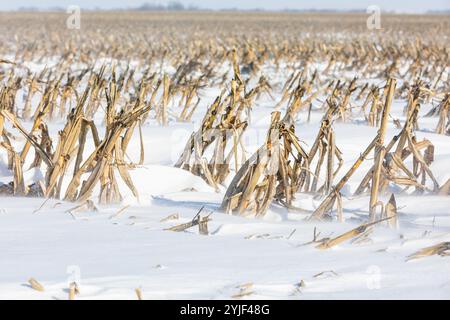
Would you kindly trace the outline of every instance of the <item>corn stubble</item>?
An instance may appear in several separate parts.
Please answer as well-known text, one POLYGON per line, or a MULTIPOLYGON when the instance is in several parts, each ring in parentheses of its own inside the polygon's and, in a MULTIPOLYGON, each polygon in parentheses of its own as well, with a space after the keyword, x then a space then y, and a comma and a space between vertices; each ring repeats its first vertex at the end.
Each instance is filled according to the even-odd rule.
MULTIPOLYGON (((400 187, 402 193, 450 195, 450 180, 440 186, 430 167, 434 160, 435 148, 431 142, 416 136, 421 104, 433 102, 435 106, 426 116, 437 118, 436 134, 450 135, 450 87, 444 76, 449 54, 443 35, 448 28, 448 21, 435 24, 432 16, 420 21, 407 18, 401 21, 387 14, 384 24, 393 32, 384 34, 370 34, 358 21, 359 15, 327 17, 311 14, 307 23, 290 15, 270 14, 271 29, 267 31, 265 18, 249 13, 247 17, 235 17, 241 23, 234 23, 226 13, 214 14, 215 24, 203 13, 135 14, 132 19, 115 14, 85 13, 86 29, 81 33, 71 33, 56 28, 35 46, 30 45, 39 33, 16 23, 27 20, 37 27, 38 21, 26 13, 15 13, 5 17, 24 38, 19 44, 9 32, 2 34, 5 43, 13 44, 16 53, 13 61, 0 60, 2 86, 0 90, 0 147, 7 153, 7 165, 15 177, 11 183, 0 186, 0 194, 20 196, 38 196, 78 202, 81 207, 93 208, 93 191, 99 187, 98 203, 119 203, 122 199, 118 179, 122 179, 135 197, 140 197, 129 172, 144 163, 145 155, 142 127, 150 120, 167 127, 172 122, 191 122, 194 112, 205 113, 199 128, 191 134, 175 166, 201 177, 213 188, 227 187, 220 209, 231 214, 263 216, 272 204, 308 214, 309 219, 329 219, 335 207, 339 220, 343 220, 341 191, 363 162, 373 155, 373 164, 360 183, 354 195, 369 194, 370 225, 383 221, 394 228, 398 223, 395 196, 389 192, 392 186, 400 187), (332 128, 336 122, 351 122, 358 115, 378 132, 349 169, 338 179, 345 155, 339 149, 339 137, 332 128), (269 97, 274 105, 265 140, 256 152, 248 158, 243 143, 253 110, 262 96, 269 97), (301 142, 302 126, 296 126, 300 111, 307 111, 309 123, 312 111, 324 113, 314 142, 309 149, 301 142), (386 131, 394 99, 405 99, 404 122, 393 120, 399 131, 391 140, 386 140, 386 131), (18 72, 26 61, 42 61, 50 52, 59 57, 56 65, 36 73, 29 70, 18 72), (298 193, 308 193, 322 200, 314 212, 294 206, 295 198, 298 193), (31 185, 25 185, 23 173, 30 168, 44 168, 46 173, 45 180, 31 185), (221 92, 206 110, 199 110, 203 89, 219 87, 221 92), (349 41, 326 36, 323 32, 338 22, 342 32, 351 32, 357 35, 349 41), (288 78, 284 82, 262 75, 260 71, 268 64, 277 70, 283 67, 288 78), (127 154, 128 145, 136 142, 140 147, 139 159, 130 159, 127 154), (56 137, 51 135, 48 128, 54 120, 65 124, 56 137), (101 53, 117 60, 109 65, 96 62, 101 53), (344 76, 349 71, 356 71, 361 79, 344 76), (14 148, 11 140, 23 140, 21 148, 14 148), (272 98, 275 88, 282 93, 279 101, 272 98), (15 103, 23 90, 23 108, 15 103), (397 41, 400 32, 406 25, 408 31, 401 34, 405 41, 397 41), (174 66, 174 72, 166 73, 165 65, 174 66), (317 62, 325 63, 322 70, 314 69, 317 62), (381 195, 389 195, 387 204, 380 201, 381 195), (120 27, 117 22, 128 22, 129 28, 120 27), (316 35, 312 37, 299 34, 297 30, 316 35), (380 78, 378 84, 362 80, 380 78), (161 20, 168 26, 161 30, 161 20), (186 22, 178 22, 181 14, 186 22), (224 185, 229 176, 232 183, 224 185)), ((207 234, 208 217, 198 217, 187 224, 170 229, 179 232, 197 224, 201 234, 207 234)), ((362 232, 362 227, 347 235, 322 244, 325 248, 362 232)), ((57 24, 58 14, 47 14, 49 23, 57 24)))

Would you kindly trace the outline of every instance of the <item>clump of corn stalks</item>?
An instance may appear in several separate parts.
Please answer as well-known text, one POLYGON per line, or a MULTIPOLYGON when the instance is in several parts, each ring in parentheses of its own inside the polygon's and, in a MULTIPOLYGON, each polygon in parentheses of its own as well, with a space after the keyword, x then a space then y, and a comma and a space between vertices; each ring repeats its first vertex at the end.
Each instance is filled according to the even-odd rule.
MULTIPOLYGON (((435 177, 429 167, 434 159, 434 147, 431 142, 425 139, 419 142, 416 137, 414 131, 417 121, 417 116, 420 105, 417 103, 420 95, 420 90, 418 87, 414 94, 414 99, 412 100, 408 109, 408 117, 402 129, 398 135, 394 136, 390 142, 384 147, 384 139, 378 141, 378 148, 376 149, 375 164, 362 180, 355 193, 357 195, 363 193, 366 189, 371 188, 371 214, 373 219, 375 214, 374 209, 377 202, 377 194, 386 192, 390 184, 393 184, 404 187, 402 191, 404 192, 413 187, 417 193, 422 193, 426 191, 435 193, 439 191, 439 185, 435 177), (412 156, 412 168, 408 168, 404 161, 410 156, 412 156), (432 181, 432 189, 426 184, 428 178, 432 181), (420 150, 424 150, 423 154, 420 150)), ((381 129, 387 125, 383 121, 380 131, 380 136, 385 131, 381 129)))
POLYGON ((376 218, 376 209, 380 204, 378 197, 379 193, 386 193, 390 183, 405 186, 404 191, 408 190, 411 187, 415 187, 416 192, 423 192, 427 190, 431 192, 439 192, 439 185, 429 167, 434 158, 434 146, 427 140, 418 142, 413 130, 417 124, 417 115, 420 106, 418 102, 422 90, 418 87, 414 88, 413 97, 407 107, 407 119, 400 133, 392 138, 392 140, 384 147, 384 142, 388 118, 390 107, 395 90, 396 83, 394 79, 388 80, 386 99, 382 115, 379 132, 375 138, 360 156, 352 167, 336 186, 335 191, 329 194, 315 211, 310 218, 320 218, 327 212, 331 210, 337 198, 336 192, 340 190, 372 150, 375 149, 374 165, 365 176, 354 194, 358 195, 370 188, 370 217, 373 222, 376 218), (413 169, 408 169, 404 162, 406 158, 411 155, 413 158, 413 169), (434 185, 432 189, 428 188, 425 181, 428 176, 434 185), (424 155, 419 151, 425 149, 424 155), (398 175, 399 172, 404 175, 398 175))
POLYGON ((322 194, 327 194, 331 192, 333 180, 342 166, 343 162, 342 153, 335 143, 335 133, 332 126, 337 114, 339 114, 340 106, 334 100, 332 96, 327 100, 328 108, 322 119, 320 129, 308 155, 309 164, 312 168, 315 157, 317 156, 316 166, 313 174, 307 176, 307 180, 305 184, 304 191, 313 193, 318 192, 322 194), (320 175, 324 166, 325 166, 325 176, 324 183, 320 188, 318 185, 320 175), (310 179, 310 176, 313 176, 311 184, 309 183, 310 179), (338 164, 336 168, 335 164, 336 160, 338 164))
MULTIPOLYGON (((137 190, 134 186, 128 171, 132 167, 126 163, 124 155, 131 138, 134 129, 141 119, 150 109, 138 97, 133 106, 126 110, 123 109, 119 111, 115 108, 119 92, 114 82, 112 82, 106 93, 107 100, 105 137, 96 147, 89 157, 82 163, 81 159, 82 151, 78 153, 74 175, 66 191, 64 198, 65 200, 82 202, 90 198, 95 185, 100 184, 100 194, 99 199, 101 203, 119 202, 121 197, 115 175, 116 168, 120 176, 132 192, 135 197, 139 197, 137 190), (90 171, 88 178, 81 184, 81 176, 90 171)), ((84 145, 85 140, 80 142, 80 145, 84 145)))
POLYGON ((245 162, 228 187, 221 206, 221 210, 230 213, 242 215, 253 214, 257 216, 264 215, 270 204, 274 199, 286 206, 291 206, 295 193, 305 182, 308 173, 308 156, 305 150, 301 147, 298 139, 295 134, 293 126, 289 126, 281 120, 279 112, 273 112, 270 126, 265 143, 245 162))
POLYGON ((268 90, 267 83, 264 78, 261 78, 256 87, 245 94, 245 84, 242 78, 234 55, 233 63, 234 69, 234 77, 231 82, 231 89, 225 98, 222 93, 208 109, 203 119, 202 124, 199 130, 191 135, 185 147, 183 152, 175 166, 186 170, 201 177, 210 185, 217 189, 219 185, 226 179, 230 172, 231 163, 234 159, 235 168, 236 172, 240 162, 245 161, 244 150, 241 141, 242 135, 248 125, 248 119, 253 100, 256 95, 263 90, 268 90), (213 151, 208 154, 209 149, 213 151))
MULTIPOLYGON (((0 147, 6 150, 8 157, 8 169, 12 170, 13 174, 13 181, 9 184, 5 184, 0 187, 0 194, 7 195, 24 196, 28 195, 33 196, 43 196, 43 184, 39 184, 25 185, 23 174, 23 165, 22 156, 23 152, 21 153, 16 152, 11 143, 8 132, 5 127, 5 119, 10 120, 20 131, 25 133, 25 130, 18 122, 15 115, 6 108, 7 104, 5 104, 5 89, 0 94, 0 135, 3 140, 0 144, 0 147)), ((43 153, 44 151, 43 147, 33 140, 43 153)), ((25 136, 32 140, 32 137, 28 135, 25 136)))
MULTIPOLYGON (((383 144, 386 129, 387 119, 395 88, 395 80, 390 80, 389 87, 389 92, 390 92, 386 98, 386 101, 383 113, 383 118, 381 126, 379 131, 377 135, 374 139, 359 157, 354 164, 350 169, 341 179, 336 185, 333 189, 325 198, 319 206, 313 213, 310 218, 320 219, 332 209, 337 200, 338 205, 340 202, 340 196, 339 192, 345 184, 350 178, 373 149, 378 146, 378 150, 383 150, 379 148, 381 148, 383 144)), ((379 161, 376 156, 375 160, 377 165, 379 165, 379 161)))
MULTIPOLYGON (((131 105, 118 111, 117 102, 120 97, 120 90, 115 77, 114 68, 112 72, 112 78, 108 88, 105 88, 106 106, 105 123, 106 127, 104 140, 100 140, 95 123, 87 117, 86 113, 93 114, 98 107, 97 100, 102 81, 99 80, 104 72, 103 66, 99 73, 93 76, 92 86, 86 86, 82 96, 78 98, 76 106, 68 114, 66 124, 59 134, 59 139, 52 153, 52 142, 49 136, 47 127, 43 121, 45 115, 51 115, 51 96, 55 90, 54 85, 46 91, 35 113, 33 124, 30 132, 26 131, 14 114, 2 107, 0 111, 0 127, 4 141, 2 146, 7 149, 10 156, 11 167, 14 172, 13 193, 19 195, 27 195, 31 189, 24 186, 22 171, 23 164, 31 147, 35 149, 35 158, 31 166, 39 167, 43 161, 47 167, 45 183, 39 186, 46 197, 60 198, 64 176, 73 162, 73 176, 64 196, 64 200, 85 202, 89 199, 95 186, 100 183, 100 194, 99 199, 101 203, 119 202, 121 198, 115 174, 116 169, 134 196, 138 197, 138 193, 132 182, 128 170, 133 166, 125 162, 126 149, 132 137, 134 129, 141 124, 141 119, 150 111, 150 106, 145 103, 144 98, 148 88, 143 82, 138 87, 137 96, 131 105), (9 120, 12 124, 25 138, 26 142, 20 154, 16 153, 3 132, 5 119, 9 120), (90 131, 96 148, 83 163, 83 158, 87 136, 90 131), (39 128, 41 132, 41 140, 37 140, 34 133, 39 128), (88 175, 87 179, 81 183, 81 179, 84 174, 88 175)), ((143 148, 141 135, 141 163, 143 160, 143 148)), ((0 95, 3 100, 6 95, 0 95)))
POLYGON ((329 83, 328 85, 324 85, 320 82, 317 70, 314 71, 309 79, 305 74, 307 69, 304 69, 300 72, 293 72, 284 84, 282 89, 281 98, 275 107, 276 109, 288 100, 288 108, 296 112, 302 108, 310 105, 313 100, 317 98, 320 94, 325 93, 329 87, 333 82, 329 83), (307 95, 306 99, 302 99, 304 95, 307 95))
MULTIPOLYGON (((349 80, 347 87, 342 88, 342 97, 338 105, 338 119, 342 120, 344 123, 348 119, 351 112, 349 109, 349 105, 350 99, 352 95, 356 90, 357 89, 356 84, 356 78, 353 78, 350 82, 349 80)), ((335 95, 335 93, 332 94, 335 95)))
POLYGON ((379 125, 379 121, 383 108, 382 100, 380 98, 380 88, 374 86, 369 92, 364 103, 362 107, 362 111, 365 113, 366 106, 370 103, 370 109, 369 113, 366 117, 368 125, 375 127, 379 125))
POLYGON ((447 93, 440 103, 430 111, 427 115, 428 116, 439 116, 439 121, 436 128, 436 133, 450 135, 450 93, 447 93))
MULTIPOLYGON (((327 101, 328 108, 322 120, 319 132, 309 154, 301 147, 298 139, 295 134, 294 125, 296 116, 304 104, 303 97, 310 90, 311 80, 309 85, 298 75, 288 80, 289 86, 298 80, 298 85, 291 91, 287 111, 281 121, 279 113, 273 113, 271 125, 266 142, 240 169, 228 189, 222 204, 223 210, 237 214, 249 214, 264 215, 272 199, 292 210, 308 212, 292 205, 296 192, 328 193, 331 189, 333 180, 343 163, 341 151, 335 145, 335 135, 332 124, 342 110, 343 104, 335 102, 335 96, 331 96, 327 101), (321 172, 325 172, 324 182, 322 186, 318 185, 321 172), (312 163, 316 166, 313 173, 310 169, 312 163), (338 166, 334 167, 337 159, 338 166), (325 166, 325 171, 320 170, 325 166)), ((349 84, 352 89, 353 84, 349 84)))

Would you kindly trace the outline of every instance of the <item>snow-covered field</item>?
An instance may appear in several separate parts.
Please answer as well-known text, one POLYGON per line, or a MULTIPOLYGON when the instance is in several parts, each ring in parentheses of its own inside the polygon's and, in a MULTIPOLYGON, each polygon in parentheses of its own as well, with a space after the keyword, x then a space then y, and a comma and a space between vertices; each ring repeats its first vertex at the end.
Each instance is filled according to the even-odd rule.
MULTIPOLYGON (((75 204, 52 199, 30 198, 0 198, 0 299, 67 299, 68 284, 76 279, 81 291, 76 299, 136 299, 135 288, 141 288, 144 299, 227 299, 239 294, 242 288, 249 284, 242 299, 417 299, 450 299, 450 258, 437 255, 406 262, 407 256, 421 249, 450 239, 450 196, 401 195, 397 197, 399 229, 392 229, 380 224, 364 241, 348 241, 327 250, 319 250, 312 242, 315 231, 321 237, 334 237, 367 221, 369 196, 354 197, 350 194, 373 163, 370 157, 348 182, 343 192, 344 223, 305 221, 306 215, 273 204, 264 218, 258 219, 227 215, 218 211, 226 189, 223 185, 218 193, 200 178, 173 166, 191 132, 197 129, 206 108, 214 99, 219 89, 211 88, 202 92, 203 100, 190 123, 171 122, 167 127, 161 127, 150 119, 143 127, 145 151, 145 164, 130 172, 140 195, 139 202, 123 187, 124 202, 120 205, 98 206, 98 211, 68 212, 75 204), (208 235, 200 235, 195 227, 182 232, 166 231, 170 227, 191 220, 203 205, 205 212, 212 212, 208 235), (32 290, 27 281, 31 277, 37 279, 45 288, 44 293, 32 290), (179 219, 160 222, 166 217, 178 213, 179 219)), ((376 129, 365 124, 356 114, 351 122, 335 123, 336 143, 343 153, 344 165, 337 179, 345 173, 376 134, 376 129)), ((430 166, 441 185, 450 178, 450 137, 432 133, 438 119, 420 117, 418 137, 429 139, 435 146, 435 162, 430 166)), ((246 149, 249 157, 263 141, 275 102, 266 97, 257 101, 252 113, 251 125, 247 132, 246 149)), ((305 147, 310 147, 317 133, 323 111, 313 111, 310 123, 305 110, 298 115, 296 132, 305 147)), ((305 209, 315 209, 321 202, 309 195, 297 194, 296 205, 305 209)), ((12 181, 12 173, 6 167, 6 153, 0 150, 0 181, 6 183, 12 181)), ((404 100, 394 102, 391 115, 403 122, 404 100)), ((35 169, 24 173, 27 181, 40 180, 44 174, 35 169)), ((138 144, 129 147, 129 158, 139 158, 138 144)), ((400 131, 390 121, 387 140, 400 131)), ((48 127, 54 135, 64 124, 56 122, 48 127)), ((421 117, 431 108, 430 104, 421 109, 421 117)), ((274 92, 275 101, 281 92, 274 92)), ((20 146, 24 140, 14 141, 20 146)))

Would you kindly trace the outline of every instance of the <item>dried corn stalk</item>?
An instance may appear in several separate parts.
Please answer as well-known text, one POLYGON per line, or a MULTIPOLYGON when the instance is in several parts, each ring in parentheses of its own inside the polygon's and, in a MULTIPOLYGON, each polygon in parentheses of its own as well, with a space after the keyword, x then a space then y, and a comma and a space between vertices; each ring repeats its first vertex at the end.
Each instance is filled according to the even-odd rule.
POLYGON ((259 81, 257 86, 244 95, 245 85, 242 80, 236 63, 235 61, 234 66, 235 73, 234 78, 231 82, 231 86, 229 94, 224 98, 221 94, 208 109, 202 123, 201 128, 190 137, 181 156, 175 166, 186 170, 201 177, 210 185, 216 188, 224 181, 230 172, 231 163, 234 159, 235 169, 237 171, 239 163, 243 161, 244 151, 241 141, 242 135, 248 124, 248 116, 244 115, 244 111, 249 111, 253 99, 261 90, 266 89, 266 83, 263 81, 259 81), (206 157, 210 149, 212 152, 209 156, 209 161, 206 157), (239 160, 239 152, 242 156, 239 160))
MULTIPOLYGON (((372 190, 372 195, 376 192, 386 192, 390 183, 396 184, 405 187, 404 192, 413 186, 417 191, 421 193, 427 190, 431 192, 439 192, 439 185, 429 167, 434 159, 434 147, 431 142, 425 139, 418 142, 413 130, 417 121, 419 92, 416 92, 415 97, 416 102, 413 101, 409 104, 415 107, 408 110, 409 116, 400 133, 392 138, 392 140, 382 150, 383 154, 379 155, 376 161, 377 166, 372 167, 365 176, 361 182, 355 193, 357 195, 361 194, 370 186, 372 190), (410 156, 414 157, 412 158, 413 168, 408 168, 404 161, 410 156), (433 185, 432 190, 426 185, 426 177, 430 178, 433 185), (376 181, 377 187, 375 187, 373 177, 377 177, 378 181, 376 181), (421 152, 422 148, 426 151, 422 154, 421 152)), ((377 203, 375 199, 370 203, 377 203)))
POLYGON ((432 109, 427 115, 427 116, 431 116, 438 115, 439 117, 439 121, 436 128, 436 133, 450 135, 450 94, 448 93, 439 104, 439 105, 432 109))
POLYGON ((307 154, 300 145, 299 141, 294 132, 294 128, 281 121, 279 112, 273 112, 270 128, 265 143, 250 159, 245 162, 228 187, 221 206, 221 210, 230 213, 242 215, 253 214, 257 216, 264 215, 273 199, 287 206, 290 206, 298 189, 305 183, 306 177, 309 173, 308 169, 308 158, 307 154))
POLYGON ((318 245, 317 246, 318 249, 327 249, 337 245, 352 238, 354 238, 363 234, 368 231, 371 227, 383 221, 390 219, 391 218, 385 218, 387 219, 383 219, 373 222, 366 223, 359 226, 332 239, 328 239, 324 240, 318 245))
POLYGON ((388 118, 396 86, 396 79, 390 79, 387 84, 388 90, 384 107, 379 131, 377 144, 375 148, 375 162, 373 172, 371 188, 371 192, 369 208, 371 222, 375 220, 375 206, 378 201, 378 194, 380 182, 380 178, 382 163, 382 161, 385 155, 384 141, 387 128, 388 118))
POLYGON ((420 250, 412 254, 407 257, 407 260, 411 260, 430 256, 435 255, 445 256, 449 256, 450 254, 450 242, 443 242, 436 245, 431 246, 420 250))
POLYGON ((327 101, 329 107, 322 120, 319 132, 312 146, 308 156, 310 166, 313 166, 313 162, 316 162, 316 167, 313 176, 311 185, 310 182, 310 174, 307 178, 304 189, 305 192, 318 192, 326 194, 331 193, 333 180, 339 171, 343 164, 342 153, 336 145, 335 142, 335 135, 332 124, 339 109, 339 107, 331 96, 327 101), (323 165, 325 168, 325 175, 324 184, 318 188, 318 184, 323 165), (338 163, 338 165, 335 169, 335 159, 338 163), (317 161, 314 160, 317 154, 317 161))
POLYGON ((117 202, 121 200, 121 196, 118 187, 114 172, 116 168, 122 179, 130 189, 135 197, 138 197, 138 192, 134 186, 128 171, 129 165, 125 163, 124 154, 126 152, 127 134, 127 129, 134 127, 139 120, 149 111, 149 107, 146 107, 141 100, 137 99, 133 107, 127 110, 116 112, 116 104, 119 94, 117 86, 112 82, 110 88, 106 92, 107 101, 106 124, 105 138, 99 144, 74 175, 66 191, 65 199, 72 201, 76 200, 82 202, 90 198, 92 192, 95 186, 100 182, 100 202, 104 203, 117 202), (92 171, 89 176, 83 183, 80 182, 82 174, 92 171))

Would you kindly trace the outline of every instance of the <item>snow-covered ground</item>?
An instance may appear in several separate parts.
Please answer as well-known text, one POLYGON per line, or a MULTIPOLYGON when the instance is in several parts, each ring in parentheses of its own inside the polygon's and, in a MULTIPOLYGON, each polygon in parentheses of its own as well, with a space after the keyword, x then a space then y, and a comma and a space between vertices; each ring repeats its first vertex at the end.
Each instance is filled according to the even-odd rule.
MULTIPOLYGON (((126 187, 122 187, 123 203, 116 206, 97 206, 99 211, 68 212, 75 204, 52 199, 28 198, 0 198, 0 299, 67 299, 68 284, 75 279, 82 291, 76 299, 136 299, 135 288, 141 288, 144 299, 228 299, 239 293, 243 284, 252 283, 243 299, 367 299, 446 299, 450 298, 450 257, 433 256, 406 262, 407 256, 421 249, 450 239, 450 196, 397 195, 399 226, 397 230, 380 225, 361 243, 349 241, 327 250, 319 250, 311 242, 315 231, 322 237, 334 237, 367 221, 369 196, 355 197, 351 195, 373 162, 372 157, 365 161, 343 189, 344 223, 306 221, 307 214, 292 212, 273 204, 264 218, 259 219, 230 216, 217 211, 224 196, 225 186, 217 192, 198 177, 173 166, 192 131, 197 129, 207 106, 214 100, 219 88, 203 91, 202 103, 196 111, 192 123, 171 122, 168 127, 161 127, 150 119, 143 127, 145 154, 145 164, 130 172, 140 195, 138 202, 126 187), (200 235, 195 227, 183 232, 166 231, 169 227, 190 221, 203 205, 205 213, 212 212, 208 235, 200 235), (31 277, 37 279, 45 288, 44 292, 33 291, 26 281, 31 277), (177 213, 180 219, 161 222, 163 218, 177 213)), ((375 136, 376 128, 368 127, 356 113, 352 121, 335 124, 336 144, 343 153, 344 165, 337 178, 343 175, 375 136)), ((441 184, 450 179, 450 137, 433 133, 438 119, 422 117, 432 105, 422 106, 417 137, 429 139, 435 145, 435 159, 431 169, 441 184)), ((257 101, 253 109, 251 125, 245 135, 248 157, 263 141, 275 102, 266 97, 257 101)), ((311 146, 319 127, 322 111, 313 111, 309 124, 306 111, 298 115, 296 133, 307 150, 311 146)), ((321 202, 309 195, 297 194, 296 206, 314 210, 321 202)), ((0 149, 0 182, 9 183, 13 175, 6 167, 6 153, 0 149)), ((392 108, 392 119, 403 121, 404 100, 396 100, 392 108)), ((131 159, 139 159, 139 143, 130 144, 128 155, 131 159)), ((25 172, 26 181, 38 180, 44 173, 34 170, 25 172)), ((400 131, 390 122, 386 140, 400 131)), ((57 122, 48 126, 54 136, 63 124, 57 122)), ((275 100, 280 99, 280 92, 274 92, 275 100)), ((22 146, 23 139, 13 142, 22 146)))

